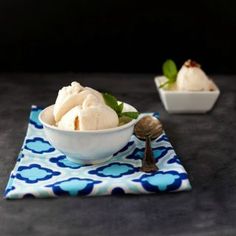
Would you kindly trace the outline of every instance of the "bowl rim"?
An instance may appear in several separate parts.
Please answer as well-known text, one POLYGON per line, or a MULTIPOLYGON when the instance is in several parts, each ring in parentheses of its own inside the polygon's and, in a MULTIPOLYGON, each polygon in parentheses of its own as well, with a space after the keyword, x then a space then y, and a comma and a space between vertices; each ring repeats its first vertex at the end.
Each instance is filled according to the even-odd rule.
POLYGON ((156 76, 154 79, 156 86, 159 91, 163 93, 182 94, 197 94, 195 95, 200 94, 219 94, 220 92, 219 88, 218 87, 213 80, 211 80, 215 87, 215 90, 211 91, 195 91, 179 90, 169 90, 161 88, 159 88, 160 84, 160 79, 162 79, 166 77, 163 75, 159 75, 161 76, 156 76))
MULTIPOLYGON (((86 130, 82 131, 78 130, 65 130, 49 124, 44 121, 43 122, 42 116, 46 111, 47 110, 54 106, 56 104, 52 104, 44 108, 39 114, 39 120, 43 125, 43 126, 60 132, 67 133, 87 134, 93 134, 104 133, 108 133, 116 131, 119 131, 130 127, 136 124, 139 118, 134 119, 129 122, 128 123, 121 126, 116 127, 107 129, 95 130, 86 130)), ((123 103, 127 105, 128 105, 133 108, 133 109, 137 111, 137 109, 131 105, 127 103, 123 103)))

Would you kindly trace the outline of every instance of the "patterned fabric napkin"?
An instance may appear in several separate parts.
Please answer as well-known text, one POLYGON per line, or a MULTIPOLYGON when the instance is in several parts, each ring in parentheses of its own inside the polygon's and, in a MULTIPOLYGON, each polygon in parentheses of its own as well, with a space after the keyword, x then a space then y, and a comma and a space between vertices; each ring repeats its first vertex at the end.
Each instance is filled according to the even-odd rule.
POLYGON ((113 155, 114 157, 108 162, 97 165, 88 165, 84 166, 68 161, 65 155, 56 150, 46 139, 43 130, 42 126, 38 119, 41 109, 36 106, 32 106, 27 133, 15 166, 10 176, 4 195, 6 199, 16 199, 28 196, 32 196, 36 198, 42 198, 55 197, 63 195, 77 196, 78 195, 86 195, 91 196, 117 194, 142 194, 160 192, 170 192, 190 190, 191 186, 186 172, 168 139, 165 133, 152 142, 153 151, 156 162, 160 170, 154 173, 144 173, 139 170, 144 152, 145 143, 139 140, 133 135, 127 145, 121 150, 113 155))

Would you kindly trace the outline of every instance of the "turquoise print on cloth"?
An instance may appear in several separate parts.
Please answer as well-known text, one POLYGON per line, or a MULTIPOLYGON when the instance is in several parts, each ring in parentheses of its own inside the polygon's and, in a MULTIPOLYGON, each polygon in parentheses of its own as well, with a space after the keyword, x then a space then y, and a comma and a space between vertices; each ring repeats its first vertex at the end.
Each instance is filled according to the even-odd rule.
MULTIPOLYGON (((105 163, 97 165, 88 165, 84 166, 71 162, 61 153, 54 148, 46 139, 42 125, 38 119, 41 109, 36 106, 32 106, 27 133, 21 150, 16 161, 16 164, 10 176, 4 195, 8 199, 17 199, 30 196, 37 198, 41 198, 56 197, 64 195, 75 196, 87 196, 121 194, 143 194, 163 192, 173 192, 190 190, 191 186, 186 172, 168 139, 165 133, 152 142, 153 154, 159 169, 156 173, 144 173, 139 170, 144 153, 145 143, 132 136, 128 144, 119 151, 113 154, 113 158, 109 161, 105 163)), ((158 116, 158 113, 150 113, 151 115, 158 116)))

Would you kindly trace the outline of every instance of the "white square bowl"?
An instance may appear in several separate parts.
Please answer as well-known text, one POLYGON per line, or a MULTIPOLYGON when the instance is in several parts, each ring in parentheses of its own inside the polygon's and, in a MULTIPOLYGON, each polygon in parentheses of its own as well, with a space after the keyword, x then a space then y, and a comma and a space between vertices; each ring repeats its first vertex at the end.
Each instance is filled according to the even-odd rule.
POLYGON ((213 91, 187 91, 171 90, 167 90, 159 87, 162 83, 166 81, 166 80, 165 76, 159 76, 154 78, 154 80, 162 102, 163 103, 166 110, 170 113, 205 113, 211 110, 219 96, 220 92, 219 88, 213 83, 215 88, 213 91))

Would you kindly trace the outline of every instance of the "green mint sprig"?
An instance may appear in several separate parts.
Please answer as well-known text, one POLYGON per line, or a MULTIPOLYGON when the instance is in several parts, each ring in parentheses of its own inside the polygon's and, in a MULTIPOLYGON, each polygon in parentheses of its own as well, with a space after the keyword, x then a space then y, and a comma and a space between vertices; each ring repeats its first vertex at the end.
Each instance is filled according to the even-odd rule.
POLYGON ((174 61, 170 59, 166 60, 163 64, 162 69, 163 74, 167 79, 167 81, 160 85, 159 88, 161 88, 167 85, 169 85, 175 83, 178 72, 177 67, 174 61))
POLYGON ((117 114, 119 118, 119 125, 122 125, 127 123, 133 119, 137 119, 139 115, 139 113, 137 112, 123 112, 124 103, 123 102, 119 103, 117 99, 112 95, 107 93, 102 93, 103 97, 106 104, 107 105, 113 109, 117 114))

